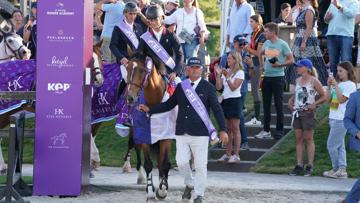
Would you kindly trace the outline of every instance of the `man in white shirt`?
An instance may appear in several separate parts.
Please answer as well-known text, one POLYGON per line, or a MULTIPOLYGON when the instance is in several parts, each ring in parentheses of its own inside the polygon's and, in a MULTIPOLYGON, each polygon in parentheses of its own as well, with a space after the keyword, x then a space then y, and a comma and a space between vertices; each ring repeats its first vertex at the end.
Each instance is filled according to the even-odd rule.
POLYGON ((242 35, 246 37, 250 36, 252 29, 250 25, 250 16, 254 15, 255 13, 253 8, 251 4, 250 4, 245 0, 235 0, 231 9, 227 27, 227 36, 226 43, 228 47, 232 50, 234 49, 233 44, 233 40, 236 35, 242 35))

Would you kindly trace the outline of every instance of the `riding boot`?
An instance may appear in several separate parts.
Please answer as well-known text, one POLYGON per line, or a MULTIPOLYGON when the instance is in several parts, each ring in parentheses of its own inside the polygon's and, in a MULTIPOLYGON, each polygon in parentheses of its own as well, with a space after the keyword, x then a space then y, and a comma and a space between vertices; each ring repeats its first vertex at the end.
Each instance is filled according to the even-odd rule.
POLYGON ((254 103, 255 117, 258 121, 259 120, 260 114, 261 102, 259 101, 255 101, 254 103))

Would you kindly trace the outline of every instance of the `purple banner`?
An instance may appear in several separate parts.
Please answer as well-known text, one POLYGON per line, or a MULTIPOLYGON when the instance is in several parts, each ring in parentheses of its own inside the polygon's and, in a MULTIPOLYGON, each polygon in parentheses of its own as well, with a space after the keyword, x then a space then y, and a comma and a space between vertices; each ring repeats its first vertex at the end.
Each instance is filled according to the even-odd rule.
POLYGON ((103 65, 102 74, 103 72, 104 82, 102 86, 98 87, 93 86, 92 109, 92 123, 96 123, 110 120, 114 118, 118 113, 116 106, 118 102, 118 89, 121 79, 122 79, 119 64, 115 63, 103 65))
POLYGON ((86 96, 89 84, 83 84, 90 79, 84 80, 85 67, 92 56, 91 44, 92 40, 91 28, 93 12, 92 1, 82 0, 38 0, 37 41, 37 82, 36 97, 37 101, 36 112, 36 133, 35 137, 33 195, 54 195, 75 196, 80 195, 82 183, 86 182, 82 176, 82 167, 90 162, 82 162, 83 144, 90 144, 82 141, 91 135, 84 135, 88 131, 83 129, 90 127, 90 114, 84 123, 84 118, 87 113, 84 103, 90 95, 86 96))
MULTIPOLYGON (((34 87, 36 68, 36 64, 34 60, 14 60, 16 61, 11 61, 0 64, 0 91, 29 91, 34 87)), ((25 100, 19 100, 15 101, 3 100, 0 99, 0 115, 8 112, 19 107, 27 101, 25 100)))

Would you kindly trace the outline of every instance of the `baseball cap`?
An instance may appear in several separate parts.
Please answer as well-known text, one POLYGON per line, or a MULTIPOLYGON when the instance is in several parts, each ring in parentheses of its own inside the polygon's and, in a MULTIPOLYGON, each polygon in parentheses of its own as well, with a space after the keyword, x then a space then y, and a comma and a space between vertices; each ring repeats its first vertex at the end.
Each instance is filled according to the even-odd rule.
POLYGON ((167 0, 167 3, 172 3, 178 6, 180 5, 179 2, 179 0, 167 0))
POLYGON ((193 66, 203 67, 202 66, 202 64, 200 58, 196 57, 192 57, 188 59, 187 65, 188 67, 193 66))
POLYGON ((235 44, 235 42, 237 42, 241 45, 243 45, 247 44, 246 38, 241 35, 236 35, 233 40, 235 44))
POLYGON ((304 67, 304 66, 308 68, 308 69, 312 69, 313 68, 313 64, 312 64, 311 60, 310 60, 306 58, 299 60, 295 63, 294 62, 295 67, 304 67))

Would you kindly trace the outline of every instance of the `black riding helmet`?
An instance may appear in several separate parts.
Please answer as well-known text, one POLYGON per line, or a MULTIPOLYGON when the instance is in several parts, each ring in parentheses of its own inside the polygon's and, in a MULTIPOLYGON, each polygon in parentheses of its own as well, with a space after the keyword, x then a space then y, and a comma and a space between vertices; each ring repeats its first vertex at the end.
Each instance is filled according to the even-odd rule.
POLYGON ((131 1, 130 1, 126 3, 124 8, 123 13, 125 13, 129 12, 134 13, 139 11, 139 7, 136 5, 137 4, 131 1))
POLYGON ((160 5, 156 4, 154 5, 152 5, 147 9, 146 14, 146 18, 149 19, 155 19, 159 17, 163 17, 164 15, 163 9, 162 9, 160 5))

